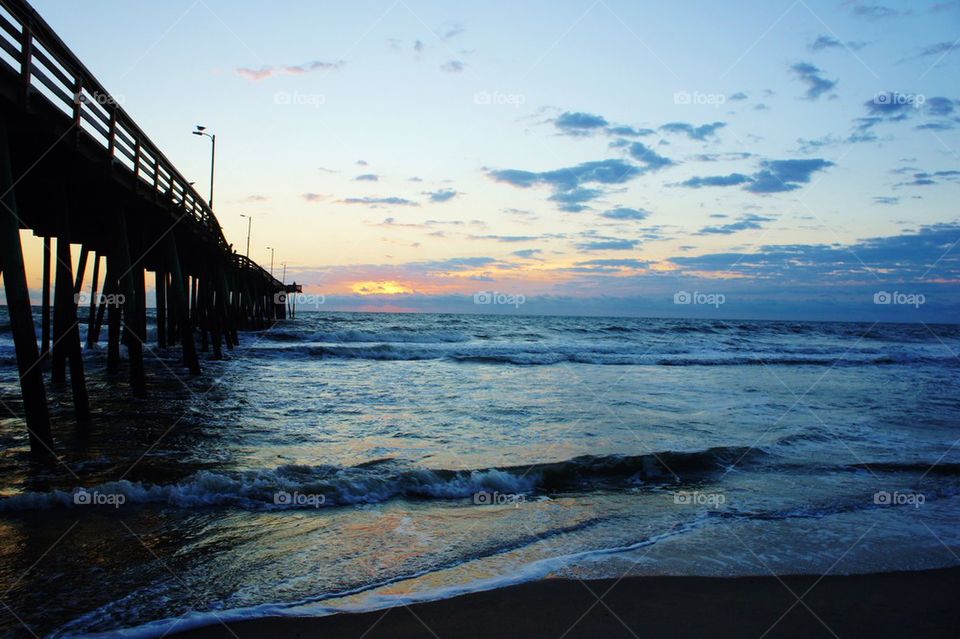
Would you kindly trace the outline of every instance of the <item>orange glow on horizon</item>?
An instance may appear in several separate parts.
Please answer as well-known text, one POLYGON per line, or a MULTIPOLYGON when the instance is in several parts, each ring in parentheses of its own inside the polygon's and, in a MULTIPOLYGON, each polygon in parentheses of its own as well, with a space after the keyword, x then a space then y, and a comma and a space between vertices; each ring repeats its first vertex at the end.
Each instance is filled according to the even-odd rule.
POLYGON ((396 295, 411 294, 416 291, 396 281, 363 281, 361 282, 356 282, 351 286, 351 290, 355 293, 361 295, 396 295))

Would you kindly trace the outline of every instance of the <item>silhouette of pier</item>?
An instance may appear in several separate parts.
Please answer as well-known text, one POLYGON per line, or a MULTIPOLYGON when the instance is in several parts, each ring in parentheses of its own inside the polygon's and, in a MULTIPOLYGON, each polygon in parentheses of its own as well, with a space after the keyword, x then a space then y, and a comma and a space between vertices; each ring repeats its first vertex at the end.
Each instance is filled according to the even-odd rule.
POLYGON ((262 329, 287 315, 286 293, 300 291, 300 286, 283 284, 251 260, 234 252, 208 204, 29 4, 22 0, 0 0, 0 265, 14 342, 31 452, 45 457, 54 454, 44 377, 48 370, 51 383, 70 383, 77 422, 82 429, 89 425, 90 413, 82 353, 80 324, 87 326, 87 349, 107 339, 107 372, 121 374, 121 346, 126 348, 130 388, 135 397, 148 394, 143 351, 147 347, 146 274, 152 273, 156 304, 156 348, 180 347, 183 365, 192 374, 200 374, 199 350, 217 358, 238 345, 240 329, 262 329), (41 317, 41 337, 37 339, 20 238, 22 228, 43 239, 41 317), (84 273, 92 260, 92 280, 84 283, 84 273), (74 249, 79 250, 77 269, 73 268, 74 249))

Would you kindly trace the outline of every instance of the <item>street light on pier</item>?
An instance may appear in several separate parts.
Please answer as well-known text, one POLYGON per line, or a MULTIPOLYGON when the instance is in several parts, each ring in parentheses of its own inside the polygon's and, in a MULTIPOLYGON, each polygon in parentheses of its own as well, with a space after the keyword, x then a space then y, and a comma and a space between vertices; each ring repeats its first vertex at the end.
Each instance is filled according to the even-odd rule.
POLYGON ((270 250, 271 250, 270 273, 271 277, 273 276, 274 258, 274 254, 275 250, 274 247, 265 247, 270 250))
POLYGON ((240 217, 248 219, 248 229, 246 241, 246 256, 249 260, 250 236, 252 220, 252 216, 245 214, 240 214, 240 217))
POLYGON ((216 135, 206 132, 206 127, 201 125, 196 125, 196 129, 192 133, 199 136, 205 136, 211 139, 211 158, 210 181, 210 187, 209 206, 212 211, 213 208, 214 175, 215 155, 215 147, 216 135))

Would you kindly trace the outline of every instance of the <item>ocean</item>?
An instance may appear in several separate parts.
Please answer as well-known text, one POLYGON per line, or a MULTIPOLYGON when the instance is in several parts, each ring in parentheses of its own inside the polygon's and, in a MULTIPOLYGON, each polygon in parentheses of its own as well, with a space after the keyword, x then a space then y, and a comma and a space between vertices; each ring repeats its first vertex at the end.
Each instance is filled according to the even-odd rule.
POLYGON ((177 360, 178 349, 147 352, 149 398, 132 399, 125 376, 106 376, 104 346, 85 353, 94 417, 92 433, 81 435, 71 425, 69 387, 49 389, 61 463, 48 468, 29 461, 9 325, 0 308, 0 593, 14 615, 0 615, 0 632, 13 636, 109 633, 146 637, 225 620, 271 615, 322 615, 345 610, 367 610, 555 576, 842 574, 960 565, 960 450, 960 326, 582 317, 302 313, 265 331, 241 333, 241 344, 223 361, 204 361, 204 376, 190 379, 177 360))

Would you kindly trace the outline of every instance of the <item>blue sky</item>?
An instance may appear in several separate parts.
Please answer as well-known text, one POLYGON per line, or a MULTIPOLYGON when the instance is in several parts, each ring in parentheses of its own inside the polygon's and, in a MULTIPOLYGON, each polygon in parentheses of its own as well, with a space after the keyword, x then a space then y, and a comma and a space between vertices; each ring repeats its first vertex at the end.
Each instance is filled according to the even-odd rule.
POLYGON ((957 89, 960 2, 590 2, 477 3, 396 1, 346 3, 178 1, 151 3, 36 1, 36 8, 202 193, 207 193, 209 145, 189 132, 199 122, 218 134, 217 214, 235 246, 244 246, 247 213, 254 216, 251 258, 269 262, 268 245, 277 248, 277 261, 328 309, 398 310, 951 321, 960 309, 960 225, 956 206, 960 173, 960 94, 957 89), (722 304, 674 303, 682 292, 722 295, 722 304), (523 297, 522 305, 474 302, 482 291, 523 297), (902 293, 889 303, 873 303, 881 292, 902 293))

